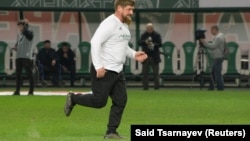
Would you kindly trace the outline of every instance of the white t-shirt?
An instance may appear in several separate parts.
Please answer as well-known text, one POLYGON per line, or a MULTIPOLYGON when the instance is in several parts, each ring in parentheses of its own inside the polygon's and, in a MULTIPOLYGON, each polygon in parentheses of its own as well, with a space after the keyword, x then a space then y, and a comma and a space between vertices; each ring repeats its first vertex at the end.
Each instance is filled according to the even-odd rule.
POLYGON ((131 35, 127 24, 123 23, 113 14, 108 17, 100 24, 91 40, 91 55, 93 64, 95 68, 95 69, 99 69, 103 67, 108 70, 111 70, 119 73, 123 70, 123 66, 126 60, 126 56, 131 57, 129 58, 134 58, 136 52, 128 46, 128 44, 131 38, 131 35))

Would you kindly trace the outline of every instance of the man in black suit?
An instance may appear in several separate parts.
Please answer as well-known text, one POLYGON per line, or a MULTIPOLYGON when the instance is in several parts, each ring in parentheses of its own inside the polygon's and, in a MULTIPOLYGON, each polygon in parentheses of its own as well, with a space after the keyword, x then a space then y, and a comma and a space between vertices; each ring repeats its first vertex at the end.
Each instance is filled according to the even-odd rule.
POLYGON ((62 66, 63 72, 67 72, 70 73, 71 86, 73 87, 74 85, 76 70, 75 58, 75 54, 70 47, 68 43, 64 42, 63 44, 62 42, 62 47, 57 51, 57 55, 58 55, 61 66, 62 66))
POLYGON ((43 48, 38 52, 37 59, 37 63, 39 70, 41 80, 43 81, 47 79, 48 79, 48 76, 51 72, 52 76, 52 83, 54 86, 58 86, 59 84, 59 60, 55 50, 51 46, 51 42, 49 40, 45 40, 44 43, 44 48, 43 48))
POLYGON ((156 90, 159 89, 159 64, 161 61, 160 57, 160 53, 159 49, 162 45, 161 35, 155 31, 152 23, 148 23, 146 26, 146 30, 141 36, 141 38, 139 44, 142 48, 142 49, 148 56, 148 58, 141 64, 143 64, 143 68, 142 72, 144 77, 143 78, 143 88, 144 90, 148 90, 148 85, 149 81, 148 79, 148 75, 150 68, 151 67, 153 71, 154 79, 154 87, 156 90))

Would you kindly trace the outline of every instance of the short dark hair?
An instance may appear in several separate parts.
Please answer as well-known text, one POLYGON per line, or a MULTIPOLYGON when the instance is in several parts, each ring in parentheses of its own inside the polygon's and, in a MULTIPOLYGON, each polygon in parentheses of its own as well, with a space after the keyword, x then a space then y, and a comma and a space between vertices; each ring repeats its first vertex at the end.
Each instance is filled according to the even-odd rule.
POLYGON ((218 25, 214 25, 210 28, 212 29, 216 29, 215 30, 219 31, 219 26, 218 25))
POLYGON ((25 25, 25 22, 22 20, 21 20, 17 22, 17 25, 25 25))
POLYGON ((63 42, 61 46, 63 46, 61 47, 65 46, 69 47, 69 44, 67 42, 63 42))
POLYGON ((44 44, 47 43, 51 43, 51 41, 50 40, 46 40, 45 39, 44 44))
POLYGON ((118 6, 123 6, 121 7, 130 6, 135 6, 135 0, 115 0, 114 3, 115 10, 116 10, 118 6))

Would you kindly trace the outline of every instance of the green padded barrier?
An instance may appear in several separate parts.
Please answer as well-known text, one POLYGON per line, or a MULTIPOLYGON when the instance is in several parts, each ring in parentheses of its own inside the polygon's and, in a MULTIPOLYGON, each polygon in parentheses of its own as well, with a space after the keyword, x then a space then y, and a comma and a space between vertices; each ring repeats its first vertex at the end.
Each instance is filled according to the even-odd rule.
POLYGON ((44 41, 40 41, 42 42, 37 43, 36 48, 37 46, 37 51, 39 52, 43 47, 44 49, 44 41))
POLYGON ((0 41, 0 74, 5 74, 5 55, 7 48, 8 45, 6 45, 8 44, 2 41, 0 41))
POLYGON ((183 75, 184 74, 193 74, 195 70, 194 69, 194 65, 193 61, 194 57, 195 46, 196 46, 194 42, 187 42, 183 44, 183 49, 185 57, 185 67, 183 75))
POLYGON ((6 59, 5 56, 7 50, 8 44, 6 42, 0 41, 0 75, 2 78, 3 85, 6 85, 6 77, 7 75, 5 71, 5 64, 6 66, 5 62, 6 64, 5 59, 6 59))
POLYGON ((76 73, 89 73, 90 67, 89 69, 90 64, 90 60, 89 57, 91 44, 88 42, 81 42, 78 47, 80 52, 81 64, 79 71, 76 73))
POLYGON ((164 56, 164 68, 162 74, 174 74, 173 65, 173 54, 175 47, 175 45, 171 42, 165 42, 165 44, 164 42, 162 46, 163 52, 164 54, 168 56, 164 56))
POLYGON ((237 66, 236 68, 237 63, 236 61, 237 55, 237 53, 239 46, 237 43, 233 42, 228 42, 227 44, 229 52, 228 57, 228 63, 227 70, 226 74, 239 74, 238 70, 237 72, 237 66))

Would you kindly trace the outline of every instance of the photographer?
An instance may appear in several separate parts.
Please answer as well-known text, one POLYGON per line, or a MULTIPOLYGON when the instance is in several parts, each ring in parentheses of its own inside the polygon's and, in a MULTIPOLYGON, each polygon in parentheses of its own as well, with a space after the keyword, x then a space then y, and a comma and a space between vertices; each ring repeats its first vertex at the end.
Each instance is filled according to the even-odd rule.
POLYGON ((33 36, 33 31, 30 29, 29 24, 27 19, 23 20, 22 20, 17 23, 20 32, 17 37, 17 42, 13 49, 16 50, 16 89, 13 95, 20 95, 21 79, 22 74, 22 70, 25 69, 26 74, 29 79, 29 90, 28 95, 33 95, 34 87, 34 83, 32 70, 33 66, 32 57, 33 50, 32 45, 33 36))
POLYGON ((212 62, 211 67, 212 65, 211 76, 210 85, 209 90, 214 90, 214 86, 215 82, 217 85, 217 89, 220 90, 224 90, 224 85, 222 73, 222 65, 224 58, 224 50, 226 45, 225 38, 224 34, 220 33, 219 32, 219 27, 216 25, 215 25, 211 27, 211 34, 214 35, 214 38, 212 42, 210 43, 205 41, 205 39, 200 39, 200 41, 203 45, 204 47, 208 48, 211 52, 212 60, 213 58, 212 62))
POLYGON ((141 39, 140 40, 139 45, 142 46, 142 50, 148 55, 148 58, 142 63, 143 67, 143 68, 142 72, 144 77, 143 80, 143 88, 144 90, 148 90, 148 82, 149 84, 148 75, 150 67, 152 68, 154 77, 154 87, 155 89, 159 89, 159 64, 161 61, 160 57, 160 53, 159 49, 162 45, 161 35, 155 31, 152 23, 148 23, 146 26, 146 31, 141 35, 141 39))

